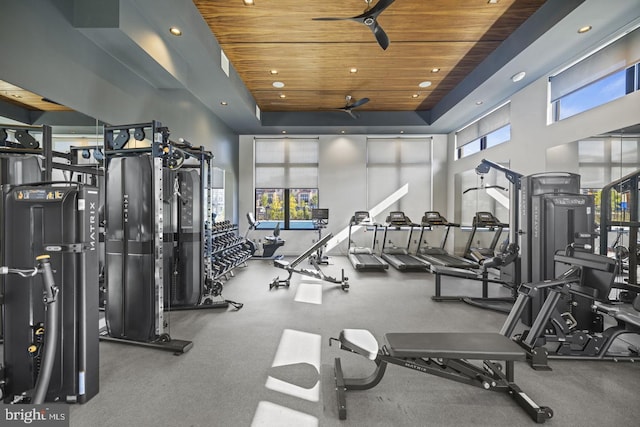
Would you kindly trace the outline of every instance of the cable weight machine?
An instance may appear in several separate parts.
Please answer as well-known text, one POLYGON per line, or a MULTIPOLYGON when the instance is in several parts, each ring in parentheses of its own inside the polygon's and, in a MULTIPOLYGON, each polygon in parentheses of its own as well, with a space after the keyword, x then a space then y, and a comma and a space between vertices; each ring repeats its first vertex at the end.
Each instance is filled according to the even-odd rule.
POLYGON ((182 309, 225 308, 230 304, 241 305, 223 299, 219 272, 213 268, 211 239, 215 237, 212 210, 211 160, 215 157, 203 147, 196 148, 181 138, 177 143, 169 139, 169 130, 158 121, 146 123, 105 127, 105 201, 106 286, 107 290, 105 313, 107 328, 101 334, 101 339, 151 347, 181 354, 193 347, 191 342, 172 338, 165 312, 182 309))

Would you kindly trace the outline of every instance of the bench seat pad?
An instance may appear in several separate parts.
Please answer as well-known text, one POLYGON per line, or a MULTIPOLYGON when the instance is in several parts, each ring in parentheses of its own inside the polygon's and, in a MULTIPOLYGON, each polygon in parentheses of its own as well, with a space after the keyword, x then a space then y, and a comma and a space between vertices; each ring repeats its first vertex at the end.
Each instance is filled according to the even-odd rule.
POLYGON ((401 358, 436 358, 482 360, 525 360, 525 352, 519 345, 499 333, 466 333, 446 332, 444 333, 390 333, 384 334, 388 349, 391 356, 401 358))

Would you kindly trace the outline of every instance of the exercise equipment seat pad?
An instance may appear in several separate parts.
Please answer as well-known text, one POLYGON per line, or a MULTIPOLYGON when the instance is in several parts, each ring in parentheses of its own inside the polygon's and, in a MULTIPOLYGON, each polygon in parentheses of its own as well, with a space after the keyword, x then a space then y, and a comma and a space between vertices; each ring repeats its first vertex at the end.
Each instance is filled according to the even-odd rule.
POLYGON ((525 360, 525 353, 519 345, 499 333, 464 333, 447 332, 443 333, 385 333, 385 339, 388 345, 389 354, 393 357, 404 358, 433 358, 456 359, 489 360, 525 360))

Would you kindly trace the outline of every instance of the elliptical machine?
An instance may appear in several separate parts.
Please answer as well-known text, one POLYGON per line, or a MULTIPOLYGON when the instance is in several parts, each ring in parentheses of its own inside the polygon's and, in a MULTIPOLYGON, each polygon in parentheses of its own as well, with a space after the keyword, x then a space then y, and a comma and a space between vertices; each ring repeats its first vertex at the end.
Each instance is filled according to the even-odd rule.
POLYGON ((284 246, 285 242, 280 236, 280 226, 278 221, 272 235, 264 237, 264 243, 261 244, 261 251, 258 244, 247 238, 252 230, 256 230, 259 222, 255 220, 254 214, 248 211, 247 216, 249 227, 244 237, 248 245, 252 255, 252 258, 269 259, 275 260, 284 257, 281 255, 276 255, 275 253, 279 247, 284 246))

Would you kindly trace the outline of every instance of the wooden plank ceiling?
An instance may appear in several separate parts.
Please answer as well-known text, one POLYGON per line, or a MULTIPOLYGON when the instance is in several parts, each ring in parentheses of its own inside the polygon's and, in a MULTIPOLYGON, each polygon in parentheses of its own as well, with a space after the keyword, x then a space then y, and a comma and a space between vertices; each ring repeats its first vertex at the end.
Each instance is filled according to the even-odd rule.
POLYGON ((4 101, 32 111, 72 111, 70 108, 56 103, 41 97, 41 96, 4 81, 0 80, 0 101, 4 101))
POLYGON ((363 13, 368 5, 365 0, 255 0, 255 6, 244 6, 242 0, 193 0, 235 69, 263 111, 314 111, 329 110, 344 107, 347 94, 356 99, 367 97, 371 100, 358 109, 374 111, 410 111, 430 109, 543 4, 545 0, 500 0, 495 4, 485 0, 395 0, 376 20, 390 38, 390 45, 385 51, 378 45, 372 32, 363 24, 352 21, 313 21, 313 17, 352 17, 363 13), (432 82, 428 88, 420 88, 418 84, 424 81, 432 82), (279 89, 272 85, 275 80, 286 85, 279 89), (271 74, 271 70, 278 70, 276 75, 271 74))

